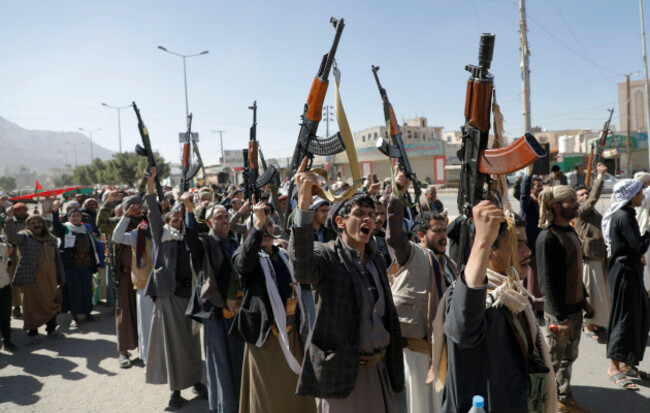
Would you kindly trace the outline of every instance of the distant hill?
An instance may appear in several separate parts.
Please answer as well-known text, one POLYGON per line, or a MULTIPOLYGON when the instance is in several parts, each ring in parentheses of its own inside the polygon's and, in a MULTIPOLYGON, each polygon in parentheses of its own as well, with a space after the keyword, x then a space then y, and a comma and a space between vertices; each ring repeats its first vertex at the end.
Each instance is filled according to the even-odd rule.
MULTIPOLYGON (((0 118, 0 168, 0 175, 5 175, 5 168, 11 169, 23 165, 42 174, 49 168, 61 167, 64 161, 63 156, 59 151, 68 151, 68 164, 74 165, 74 153, 73 144, 78 145, 82 142, 86 142, 77 149, 78 165, 89 163, 90 140, 85 134, 78 132, 61 132, 34 130, 27 130, 1 117, 0 118)), ((93 147, 93 157, 105 160, 111 159, 115 152, 101 146, 94 142, 93 147)))

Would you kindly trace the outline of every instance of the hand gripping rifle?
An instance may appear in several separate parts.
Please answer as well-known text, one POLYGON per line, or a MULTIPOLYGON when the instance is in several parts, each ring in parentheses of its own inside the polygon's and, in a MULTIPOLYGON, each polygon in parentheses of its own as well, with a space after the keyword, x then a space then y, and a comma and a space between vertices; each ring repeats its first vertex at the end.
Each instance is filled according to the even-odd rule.
POLYGON ((384 116, 386 124, 386 135, 390 142, 382 138, 379 139, 376 146, 379 151, 391 159, 396 159, 399 169, 403 171, 407 177, 413 184, 415 192, 415 203, 408 203, 406 199, 400 195, 394 179, 392 166, 391 169, 391 177, 393 194, 397 197, 404 206, 413 207, 417 203, 421 212, 423 210, 420 204, 421 190, 421 184, 411 166, 406 152, 401 133, 392 105, 388 99, 386 91, 381 84, 377 74, 379 67, 372 65, 371 67, 383 102, 384 116))
POLYGON ((183 144, 181 165, 182 169, 179 187, 180 193, 179 197, 190 189, 190 182, 199 170, 200 164, 198 163, 191 165, 191 159, 190 155, 191 145, 191 134, 192 114, 190 113, 187 118, 187 131, 184 137, 183 144))
MULTIPOLYGON (((545 151, 532 134, 527 133, 509 146, 497 149, 487 149, 490 127, 493 87, 493 76, 489 71, 493 55, 495 35, 484 32, 481 36, 478 56, 479 66, 466 65, 465 70, 471 74, 467 84, 466 98, 464 111, 465 123, 461 128, 462 134, 462 141, 458 156, 461 163, 460 183, 457 201, 459 212, 467 218, 471 217, 471 208, 486 197, 490 192, 491 179, 490 174, 501 175, 519 170, 545 155, 545 151)), ((463 224, 461 228, 457 261, 459 273, 464 265, 464 245, 466 241, 467 224, 463 224)))
MULTIPOLYGON (((311 169, 314 155, 325 156, 332 156, 345 150, 354 152, 354 147, 349 148, 344 145, 340 132, 330 137, 318 139, 316 134, 322 115, 323 104, 329 83, 328 79, 338 45, 344 26, 344 19, 336 19, 332 17, 330 21, 336 30, 335 35, 330 51, 324 55, 311 87, 303 112, 301 126, 296 147, 294 152, 289 170, 290 181, 288 191, 288 201, 284 216, 288 218, 291 208, 291 203, 294 187, 293 177, 305 156, 309 157, 307 169, 311 169)), ((286 224, 284 230, 287 231, 286 224)))
MULTIPOLYGON (((140 112, 135 102, 131 102, 137 118, 139 131, 143 145, 136 144, 135 151, 139 156, 147 157, 149 166, 157 167, 149 136, 148 131, 142 120, 140 112)), ((156 174, 155 179, 156 192, 157 192, 159 201, 163 203, 164 197, 164 193, 159 178, 158 174, 156 174)))

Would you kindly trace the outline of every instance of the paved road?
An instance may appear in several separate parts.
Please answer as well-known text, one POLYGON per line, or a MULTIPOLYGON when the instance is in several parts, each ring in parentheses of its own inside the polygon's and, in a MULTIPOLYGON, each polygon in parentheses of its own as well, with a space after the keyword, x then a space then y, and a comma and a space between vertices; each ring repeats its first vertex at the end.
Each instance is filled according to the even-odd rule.
MULTIPOLYGON (((25 332, 20 329, 22 320, 13 320, 14 341, 20 348, 18 352, 11 354, 0 351, 0 412, 136 412, 140 413, 164 411, 169 397, 168 388, 163 385, 149 385, 144 383, 144 369, 140 364, 124 371, 118 367, 114 330, 114 319, 110 308, 98 306, 100 318, 97 322, 82 323, 79 329, 72 332, 68 329, 69 315, 59 315, 61 331, 68 337, 56 340, 43 337, 38 345, 29 346, 25 332)), ((580 355, 574 367, 573 385, 576 398, 595 412, 650 412, 650 382, 640 382, 640 391, 633 392, 617 388, 606 376, 605 346, 583 336, 580 345, 580 355)), ((189 400, 180 411, 189 413, 207 411, 207 401, 198 398, 189 390, 184 390, 181 395, 189 400)), ((649 354, 641 365, 644 371, 650 370, 649 354)))

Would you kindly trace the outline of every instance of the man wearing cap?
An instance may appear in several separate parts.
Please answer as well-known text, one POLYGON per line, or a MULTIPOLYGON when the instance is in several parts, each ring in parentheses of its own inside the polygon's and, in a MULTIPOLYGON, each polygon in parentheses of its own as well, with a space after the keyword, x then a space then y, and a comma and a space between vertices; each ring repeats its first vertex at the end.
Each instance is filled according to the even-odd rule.
POLYGON ((559 412, 588 412, 573 397, 570 384, 573 362, 577 359, 583 319, 582 312, 585 311, 585 318, 593 317, 594 311, 587 301, 587 293, 582 280, 582 267, 583 261, 582 246, 576 233, 571 225, 571 220, 577 217, 580 205, 574 190, 564 184, 544 189, 539 195, 540 211, 539 227, 543 229, 536 240, 537 266, 540 288, 544 297, 545 336, 548 343, 555 373, 558 395, 559 412))
POLYGON ((395 412, 395 393, 404 388, 404 372, 399 322, 386 276, 384 259, 369 243, 375 223, 374 201, 367 194, 358 193, 345 201, 332 206, 328 223, 339 234, 336 239, 325 244, 314 242, 313 231, 312 190, 319 185, 318 175, 306 170, 306 157, 294 178, 297 186, 298 204, 290 239, 290 254, 297 282, 310 283, 320 298, 313 329, 307 339, 305 354, 298 383, 297 394, 317 397, 318 412, 395 412))
MULTIPOLYGON (((25 203, 20 202, 13 205, 13 218, 8 216, 6 221, 12 220, 16 232, 19 232, 25 229, 26 225, 26 220, 28 217, 28 209, 25 203)), ((18 318, 22 316, 21 308, 22 302, 22 293, 19 287, 11 283, 12 297, 13 317, 18 318)), ((18 249, 15 245, 9 258, 10 264, 7 268, 11 279, 13 280, 18 262, 18 249)))
MULTIPOLYGON (((120 355, 118 360, 121 368, 132 367, 129 351, 138 347, 136 304, 134 288, 131 278, 132 254, 132 247, 112 242, 113 250, 114 283, 116 291, 115 319, 116 325, 117 346, 120 355)), ((100 208, 97 218, 97 228, 108 236, 112 236, 114 230, 120 220, 118 216, 110 217, 115 207, 115 203, 119 198, 118 191, 111 191, 107 196, 107 200, 100 208)), ((121 206, 125 213, 130 207, 132 211, 126 231, 130 231, 138 227, 142 219, 142 198, 138 195, 133 195, 123 199, 121 206)))

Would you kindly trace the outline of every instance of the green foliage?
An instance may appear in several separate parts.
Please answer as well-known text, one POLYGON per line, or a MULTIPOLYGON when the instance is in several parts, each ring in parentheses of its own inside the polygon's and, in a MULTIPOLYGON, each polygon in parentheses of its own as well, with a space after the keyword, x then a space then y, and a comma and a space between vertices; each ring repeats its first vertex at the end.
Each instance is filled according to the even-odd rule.
POLYGON ((7 191, 11 191, 15 189, 17 185, 15 177, 11 176, 1 176, 0 179, 0 188, 2 188, 7 191))
MULTIPOLYGON (((119 153, 114 155, 113 159, 106 161, 102 161, 99 159, 94 159, 91 165, 85 165, 75 168, 72 175, 65 174, 55 180, 56 186, 78 185, 89 186, 97 184, 114 185, 125 184, 129 186, 133 186, 142 179, 144 172, 148 165, 147 159, 138 155, 134 152, 119 153)), ((155 157, 157 165, 157 174, 162 180, 170 174, 170 167, 159 154, 155 153, 155 157)))

